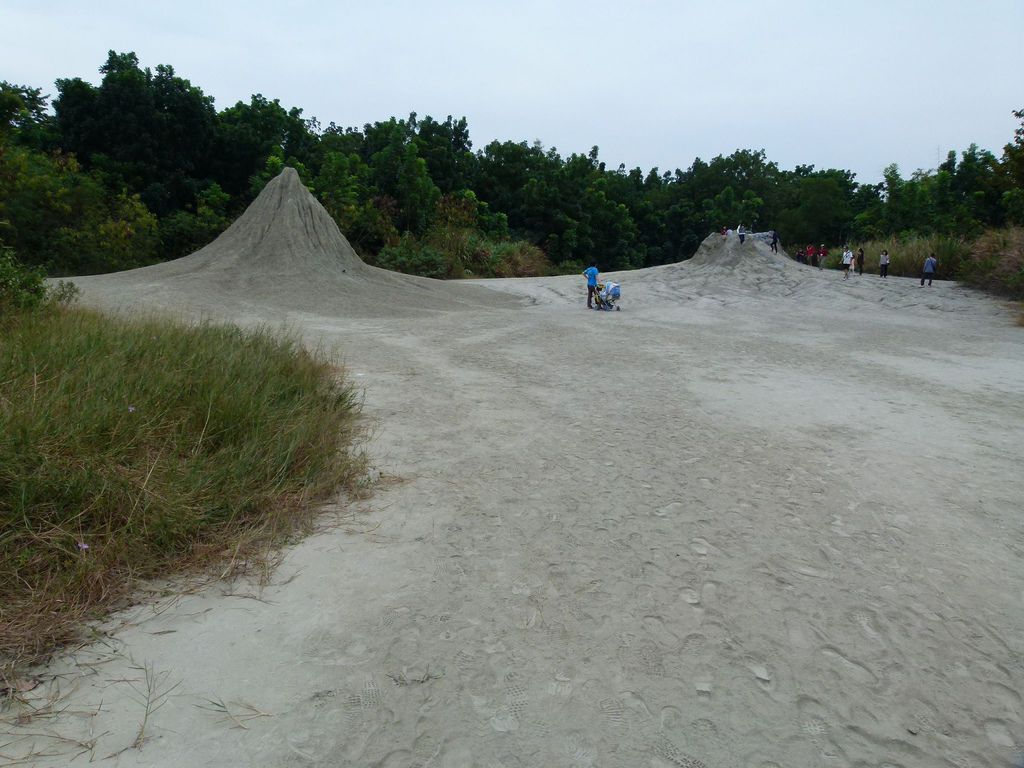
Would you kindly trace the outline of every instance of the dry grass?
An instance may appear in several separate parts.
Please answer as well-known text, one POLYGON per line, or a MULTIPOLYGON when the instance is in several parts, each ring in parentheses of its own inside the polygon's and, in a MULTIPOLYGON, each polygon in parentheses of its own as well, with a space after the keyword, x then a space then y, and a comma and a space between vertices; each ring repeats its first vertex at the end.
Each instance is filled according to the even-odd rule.
POLYGON ((11 677, 18 663, 38 659, 80 634, 83 623, 123 604, 138 579, 199 570, 223 577, 266 565, 272 548, 305 529, 315 514, 314 503, 357 481, 365 464, 352 447, 360 434, 358 396, 330 360, 290 339, 263 331, 243 332, 231 326, 175 326, 159 321, 121 322, 81 310, 49 310, 3 317, 0 326, 0 673, 11 677))

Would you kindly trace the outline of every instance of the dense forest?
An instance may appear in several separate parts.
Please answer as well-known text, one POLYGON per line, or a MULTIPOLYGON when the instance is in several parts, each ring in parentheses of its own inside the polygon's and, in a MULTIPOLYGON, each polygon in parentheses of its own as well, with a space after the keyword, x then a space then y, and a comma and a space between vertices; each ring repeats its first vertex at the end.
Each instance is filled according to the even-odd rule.
POLYGON ((973 237, 992 227, 1024 224, 1024 122, 998 156, 974 145, 948 155, 938 168, 904 177, 895 165, 888 167, 880 184, 859 184, 851 171, 801 165, 786 171, 755 149, 706 160, 698 158, 685 170, 607 168, 597 149, 566 156, 537 142, 495 141, 474 150, 466 118, 393 117, 356 128, 327 124, 258 94, 218 112, 214 100, 167 65, 144 69, 135 54, 109 52, 98 87, 78 77, 57 80, 55 96, 31 86, 0 83, 0 245, 15 252, 21 261, 59 275, 114 271, 183 256, 215 238, 284 165, 294 166, 365 260, 384 266, 439 277, 576 271, 593 259, 605 270, 648 266, 688 259, 708 233, 725 225, 778 230, 786 243, 837 242, 911 236, 973 237))

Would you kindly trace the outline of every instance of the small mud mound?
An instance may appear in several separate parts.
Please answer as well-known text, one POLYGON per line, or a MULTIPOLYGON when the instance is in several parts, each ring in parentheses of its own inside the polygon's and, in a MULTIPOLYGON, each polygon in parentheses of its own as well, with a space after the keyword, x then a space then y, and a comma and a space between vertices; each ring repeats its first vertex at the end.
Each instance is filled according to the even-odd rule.
POLYGON ((727 236, 712 234, 703 241, 695 254, 689 261, 689 265, 731 268, 759 268, 767 265, 773 267, 791 267, 798 270, 803 266, 794 261, 781 249, 776 253, 772 251, 769 245, 757 238, 747 237, 742 244, 734 233, 727 236))

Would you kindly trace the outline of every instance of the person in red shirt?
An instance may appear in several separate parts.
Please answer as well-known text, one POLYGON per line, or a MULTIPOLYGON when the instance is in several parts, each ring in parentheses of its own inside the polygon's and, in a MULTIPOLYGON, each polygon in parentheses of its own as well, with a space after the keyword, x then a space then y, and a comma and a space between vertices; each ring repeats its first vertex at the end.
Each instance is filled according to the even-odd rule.
POLYGON ((818 250, 818 268, 821 269, 823 268, 828 252, 824 244, 822 244, 818 250))

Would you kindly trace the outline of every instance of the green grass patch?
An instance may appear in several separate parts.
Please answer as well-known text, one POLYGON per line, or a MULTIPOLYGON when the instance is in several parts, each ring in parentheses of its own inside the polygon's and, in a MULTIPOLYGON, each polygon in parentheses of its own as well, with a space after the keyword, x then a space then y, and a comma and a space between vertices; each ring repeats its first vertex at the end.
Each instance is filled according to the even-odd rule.
POLYGON ((323 353, 307 350, 295 339, 264 330, 245 331, 224 324, 182 325, 159 320, 121 320, 84 310, 51 307, 0 315, 0 657, 35 659, 74 635, 82 619, 97 616, 127 594, 135 578, 163 576, 215 562, 254 560, 311 519, 311 503, 357 480, 365 468, 353 445, 359 436, 357 392, 323 353))

